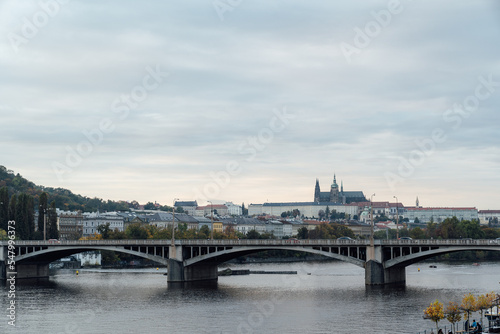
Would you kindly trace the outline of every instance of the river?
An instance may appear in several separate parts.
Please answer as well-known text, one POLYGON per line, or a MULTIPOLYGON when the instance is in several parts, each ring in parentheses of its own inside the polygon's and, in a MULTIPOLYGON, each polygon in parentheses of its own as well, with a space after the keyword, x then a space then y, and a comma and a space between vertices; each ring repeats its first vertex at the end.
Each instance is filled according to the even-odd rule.
MULTIPOLYGON (((468 264, 421 263, 407 267, 407 287, 394 288, 366 287, 364 283, 364 270, 345 262, 311 262, 301 263, 227 265, 219 268, 262 270, 296 270, 298 275, 275 275, 257 274, 221 277, 216 284, 181 287, 169 286, 164 275, 165 269, 115 270, 80 270, 78 276, 71 272, 62 272, 51 277, 49 281, 28 285, 18 280, 16 287, 16 328, 8 325, 8 286, 1 286, 1 304, 0 333, 42 333, 59 334, 96 333, 205 333, 213 334, 254 333, 417 333, 434 328, 434 323, 423 318, 423 310, 436 299, 442 302, 454 301, 459 302, 466 293, 481 294, 493 291, 499 292, 500 269, 499 263, 482 263, 479 267, 468 264)), ((440 324, 449 325, 445 319, 440 324)))

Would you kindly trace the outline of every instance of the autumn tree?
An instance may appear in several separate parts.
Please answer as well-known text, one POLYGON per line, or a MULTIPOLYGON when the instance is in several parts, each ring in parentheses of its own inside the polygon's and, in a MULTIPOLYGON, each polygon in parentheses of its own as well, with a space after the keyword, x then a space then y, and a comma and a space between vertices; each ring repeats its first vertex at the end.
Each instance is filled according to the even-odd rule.
POLYGON ((484 311, 485 310, 489 308, 493 305, 496 298, 496 296, 494 292, 490 292, 485 295, 481 295, 477 297, 476 304, 476 310, 478 310, 479 311, 481 316, 480 321, 482 326, 483 313, 484 311))
POLYGON ((454 302, 449 302, 445 310, 446 318, 452 325, 453 327, 453 332, 457 331, 456 330, 455 326, 456 323, 461 321, 462 317, 461 313, 462 313, 458 304, 454 302))
POLYGON ((467 321, 469 321, 470 315, 471 312, 475 312, 477 310, 476 305, 476 300, 474 296, 470 293, 463 297, 460 307, 460 309, 461 309, 466 312, 467 316, 467 321))
POLYGON ((435 302, 431 303, 429 307, 424 310, 424 317, 431 320, 435 322, 436 326, 436 331, 440 331, 439 330, 438 324, 440 320, 444 319, 444 311, 443 304, 436 300, 435 302))

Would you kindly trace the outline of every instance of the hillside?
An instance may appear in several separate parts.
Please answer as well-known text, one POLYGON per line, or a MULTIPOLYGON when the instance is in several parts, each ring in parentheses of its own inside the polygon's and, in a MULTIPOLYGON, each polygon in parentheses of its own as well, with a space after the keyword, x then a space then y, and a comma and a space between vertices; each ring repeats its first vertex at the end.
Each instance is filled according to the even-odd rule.
POLYGON ((38 185, 26 179, 19 174, 0 165, 0 188, 6 186, 9 192, 9 196, 16 194, 25 193, 34 197, 35 201, 35 207, 37 207, 40 194, 45 191, 48 194, 49 202, 55 201, 56 207, 65 210, 98 211, 105 211, 128 210, 130 206, 124 202, 107 201, 97 198, 91 198, 75 194, 68 189, 47 187, 38 185))

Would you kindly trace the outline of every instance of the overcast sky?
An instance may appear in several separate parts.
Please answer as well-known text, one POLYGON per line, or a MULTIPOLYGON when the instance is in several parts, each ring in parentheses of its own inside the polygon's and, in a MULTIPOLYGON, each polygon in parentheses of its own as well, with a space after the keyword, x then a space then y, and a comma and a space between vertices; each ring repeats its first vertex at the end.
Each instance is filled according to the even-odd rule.
POLYGON ((375 201, 396 201, 412 207, 417 196, 423 206, 464 206, 500 210, 500 4, 496 1, 297 1, 293 0, 241 1, 237 0, 179 1, 0 1, 0 164, 40 185, 66 188, 85 196, 116 200, 156 201, 171 206, 173 199, 243 203, 312 201, 317 177, 324 192, 328 190, 335 174, 346 190, 361 190, 375 201))

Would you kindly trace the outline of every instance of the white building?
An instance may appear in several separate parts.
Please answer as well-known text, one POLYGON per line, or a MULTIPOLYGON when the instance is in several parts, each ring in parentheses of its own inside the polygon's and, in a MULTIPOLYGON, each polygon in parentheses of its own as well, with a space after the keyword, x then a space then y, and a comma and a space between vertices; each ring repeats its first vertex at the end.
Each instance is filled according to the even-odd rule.
POLYGON ((299 210, 301 216, 308 217, 319 217, 320 210, 326 212, 327 207, 332 213, 334 210, 338 213, 345 213, 347 216, 352 217, 358 214, 358 204, 347 204, 345 205, 333 203, 300 202, 291 202, 289 203, 275 203, 253 204, 249 204, 248 211, 249 216, 262 215, 268 215, 280 217, 283 212, 292 212, 296 209, 299 210))
POLYGON ((115 212, 105 213, 93 212, 95 213, 83 213, 83 236, 85 237, 93 235, 94 233, 98 233, 97 228, 101 225, 106 225, 108 222, 110 225, 110 230, 115 230, 116 229, 121 232, 124 231, 124 218, 115 212))
POLYGON ((478 220, 478 212, 476 208, 472 207, 435 207, 437 208, 429 207, 406 207, 404 217, 409 219, 410 222, 414 222, 417 217, 420 223, 426 223, 432 221, 439 223, 443 221, 447 218, 457 217, 458 220, 470 220, 474 219, 478 220))
POLYGON ((231 202, 226 202, 225 205, 227 208, 229 216, 230 215, 237 216, 241 216, 242 214, 242 207, 234 204, 231 202))
POLYGON ((75 254, 75 256, 79 261, 80 259, 81 265, 82 267, 87 266, 100 266, 101 264, 101 253, 98 251, 89 251, 87 252, 86 252, 75 254))
POLYGON ((480 222, 481 225, 488 225, 489 222, 494 220, 496 218, 497 221, 500 221, 500 210, 479 210, 478 213, 478 215, 480 222))

